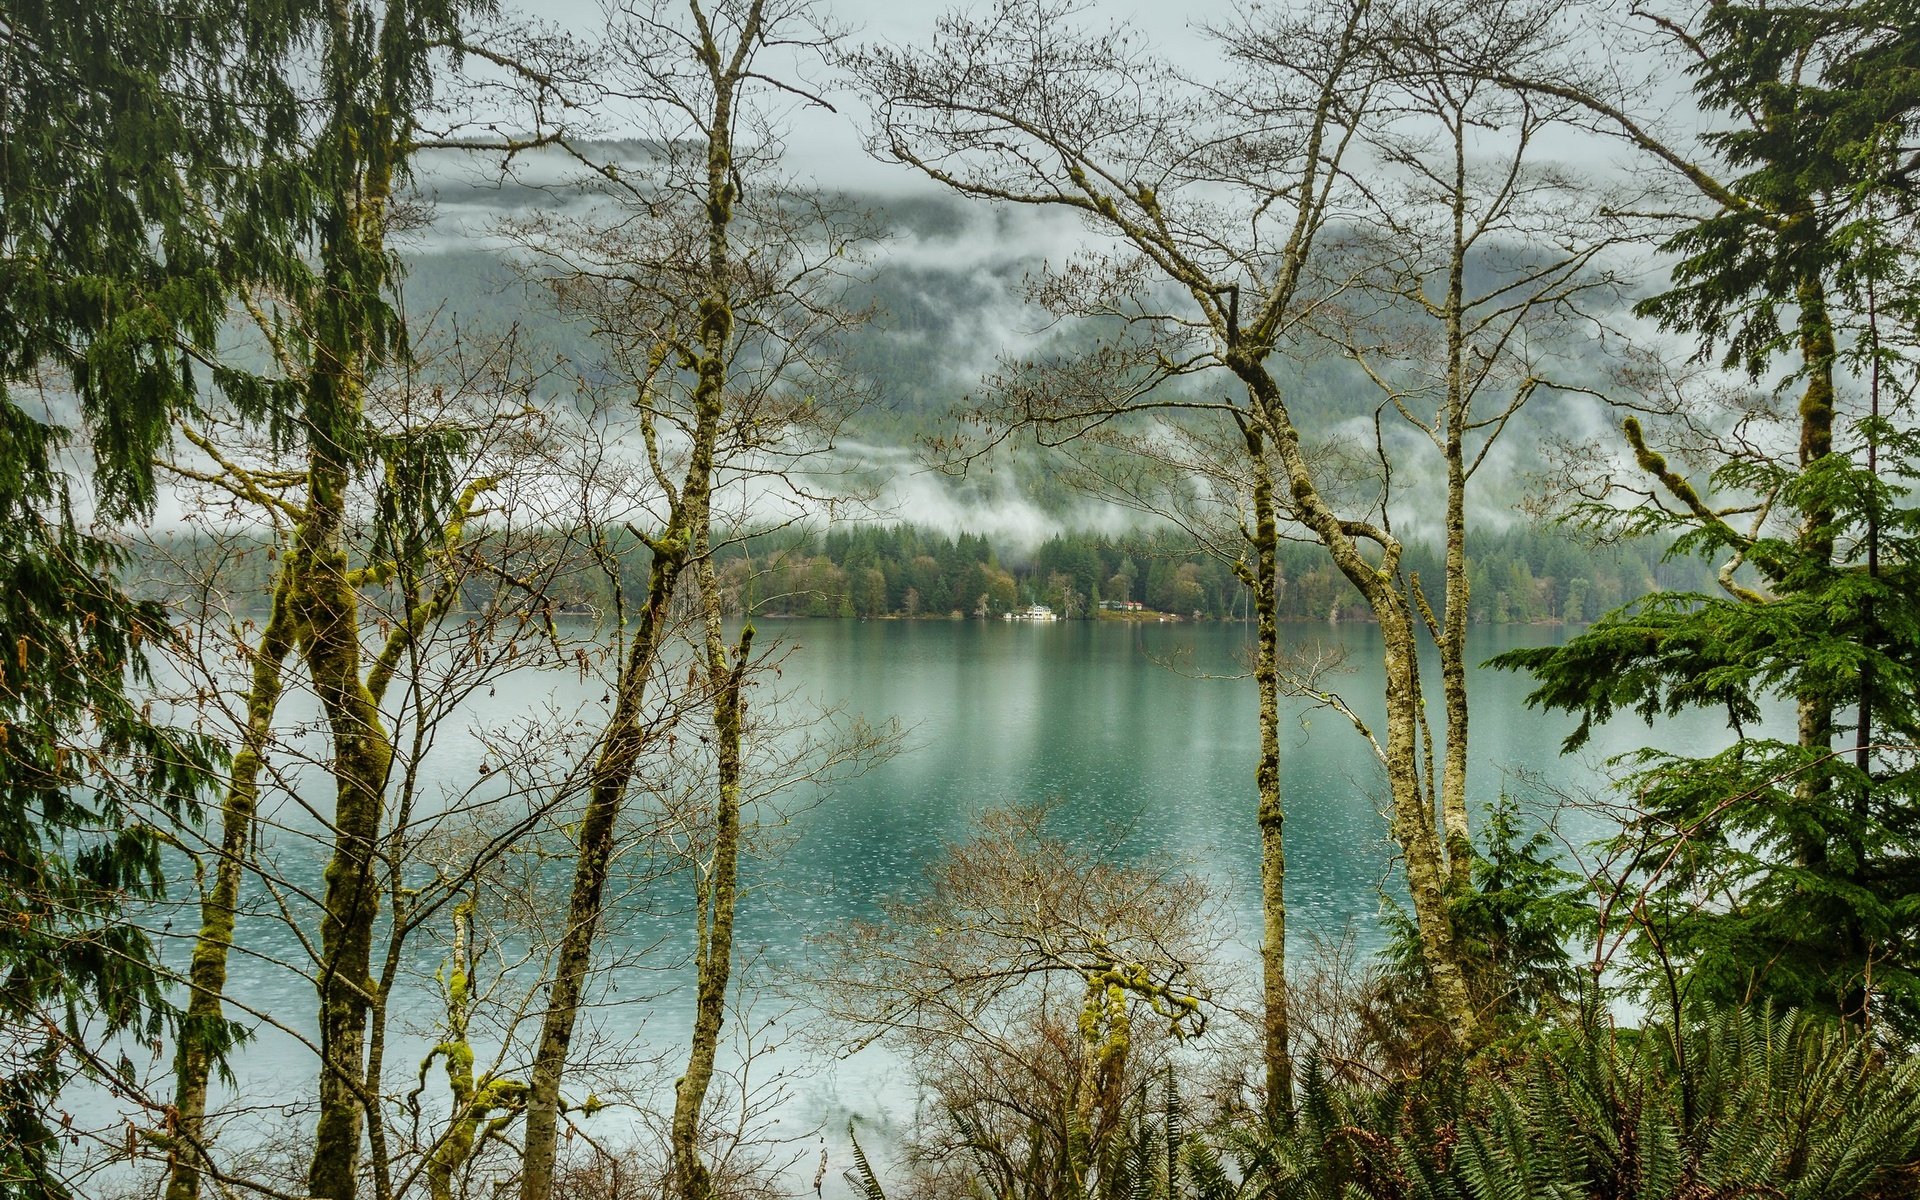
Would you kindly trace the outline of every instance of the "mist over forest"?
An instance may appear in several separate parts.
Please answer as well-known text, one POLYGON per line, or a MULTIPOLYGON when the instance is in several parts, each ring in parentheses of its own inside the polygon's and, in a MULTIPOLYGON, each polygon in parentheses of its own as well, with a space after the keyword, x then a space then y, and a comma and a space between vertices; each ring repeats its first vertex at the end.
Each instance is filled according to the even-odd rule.
MULTIPOLYGON (((924 444, 949 432, 1005 363, 1029 357, 1067 357, 1104 336, 1099 323, 1064 322, 1031 299, 1029 289, 1048 268, 1101 243, 1077 218, 1030 207, 973 203, 936 190, 824 194, 835 211, 855 215, 866 234, 849 264, 845 302, 862 316, 838 337, 839 356, 872 395, 839 432, 844 458, 865 468, 846 491, 865 500, 838 513, 841 519, 904 524, 992 538, 999 553, 1022 559, 1049 537, 1065 533, 1115 533, 1160 522, 1154 516, 1072 486, 1070 466, 1036 446, 1014 443, 970 472, 954 471, 924 444)), ((520 330, 528 356, 581 365, 600 356, 586 330, 558 314, 541 291, 539 266, 502 234, 502 222, 533 212, 586 210, 603 198, 573 158, 546 153, 515 164, 515 183, 488 179, 480 156, 427 156, 415 181, 422 225, 400 241, 408 310, 429 324, 485 331, 520 330)), ((1558 537, 1544 510, 1522 511, 1552 464, 1522 449, 1555 438, 1577 442, 1604 427, 1603 406, 1575 389, 1601 385, 1617 365, 1618 341, 1580 331, 1558 346, 1554 378, 1570 390, 1545 392, 1516 415, 1514 436, 1497 448, 1474 497, 1476 525, 1503 534, 1522 526, 1558 537)), ((1288 381, 1305 426, 1325 431, 1326 443, 1356 456, 1371 453, 1381 394, 1332 342, 1292 346, 1276 368, 1288 381)), ((1438 545, 1436 481, 1411 471, 1397 479, 1396 517, 1410 540, 1438 545)), ((1522 245, 1494 245, 1467 266, 1474 288, 1524 270, 1530 256, 1522 245)), ((645 161, 644 144, 586 143, 579 152, 598 161, 645 161)), ((1635 297, 1619 286, 1591 305, 1595 322, 1620 322, 1635 297)), ((1399 441, 1406 431, 1388 426, 1384 436, 1399 441)))

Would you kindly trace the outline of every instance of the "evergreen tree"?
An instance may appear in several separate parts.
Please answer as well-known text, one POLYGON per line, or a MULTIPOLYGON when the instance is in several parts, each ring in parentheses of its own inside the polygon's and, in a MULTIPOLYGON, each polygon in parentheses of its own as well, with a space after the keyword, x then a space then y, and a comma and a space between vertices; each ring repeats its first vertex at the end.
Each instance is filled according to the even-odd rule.
POLYGON ((1678 551, 1724 562, 1718 595, 1660 591, 1608 616, 1565 648, 1518 651, 1496 661, 1536 673, 1535 702, 1580 714, 1570 747, 1618 709, 1654 718, 1690 707, 1722 707, 1741 739, 1710 757, 1642 751, 1630 783, 1643 815, 1626 836, 1638 869, 1631 879, 1647 962, 1712 998, 1745 1003, 1762 996, 1867 1022, 1885 1016, 1920 1031, 1920 820, 1916 820, 1915 695, 1920 599, 1912 552, 1920 521, 1904 486, 1917 468, 1910 412, 1881 403, 1902 363, 1882 329, 1912 326, 1911 252, 1897 213, 1907 206, 1907 150, 1920 97, 1920 11, 1909 0, 1779 7, 1720 5, 1705 10, 1687 37, 1702 105, 1731 119, 1707 140, 1729 177, 1722 183, 1695 166, 1688 176, 1716 207, 1666 243, 1679 256, 1670 288, 1641 309, 1757 380, 1784 362, 1800 396, 1785 424, 1799 436, 1792 454, 1756 453, 1754 439, 1720 439, 1703 488, 1655 447, 1660 431, 1628 418, 1624 435, 1662 502, 1637 509, 1637 526, 1679 533, 1678 551), (1797 718, 1792 737, 1748 736, 1769 699, 1790 704, 1797 718), (1864 411, 1846 412, 1848 396, 1864 397, 1864 411))
POLYGON ((0 377, 0 644, 0 905, 0 1023, 12 1051, 0 1077, 0 1195, 64 1196, 49 1101, 83 1064, 82 1048, 123 1032, 156 1037, 172 1014, 151 941, 129 918, 130 906, 161 893, 158 824, 190 817, 221 764, 214 743, 158 722, 127 693, 148 676, 144 647, 172 635, 164 607, 130 600, 115 579, 125 554, 115 541, 91 531, 70 495, 70 452, 91 472, 93 515, 104 522, 139 516, 153 506, 152 456, 208 377, 258 416, 282 399, 235 370, 203 371, 233 288, 254 280, 296 290, 303 268, 288 248, 304 207, 292 173, 271 154, 297 118, 277 71, 294 20, 278 3, 250 0, 3 0, 0 16, 0 377))

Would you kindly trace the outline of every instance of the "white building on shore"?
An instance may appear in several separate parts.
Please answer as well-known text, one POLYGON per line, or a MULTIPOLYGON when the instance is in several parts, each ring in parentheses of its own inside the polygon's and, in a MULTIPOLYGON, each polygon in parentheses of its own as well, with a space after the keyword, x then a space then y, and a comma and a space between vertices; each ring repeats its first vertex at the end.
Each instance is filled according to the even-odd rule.
POLYGON ((1059 616, 1049 606, 1037 604, 1010 611, 1004 615, 1004 619, 1010 621, 1026 621, 1049 622, 1060 620, 1059 616))

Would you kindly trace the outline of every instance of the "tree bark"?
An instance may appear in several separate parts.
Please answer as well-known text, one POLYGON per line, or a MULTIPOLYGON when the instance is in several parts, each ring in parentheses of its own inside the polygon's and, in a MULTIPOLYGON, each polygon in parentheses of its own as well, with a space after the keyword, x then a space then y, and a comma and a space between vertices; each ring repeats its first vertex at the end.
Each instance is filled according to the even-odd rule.
POLYGON ((252 676, 240 749, 234 757, 222 809, 222 839, 211 888, 205 894, 188 977, 191 994, 180 1031, 176 1059, 176 1090, 166 1200, 197 1200, 205 1157, 205 1121, 210 1077, 223 1014, 223 998, 247 847, 253 833, 259 793, 258 777, 283 681, 284 663, 296 643, 298 629, 291 599, 293 555, 281 556, 269 617, 252 657, 252 676))
MULTIPOLYGON (((328 4, 325 63, 329 110, 323 135, 329 196, 320 239, 320 280, 312 319, 314 356, 305 396, 308 501, 295 548, 293 603, 301 628, 301 649, 331 736, 336 797, 331 852, 325 869, 318 977, 320 1054, 319 1107, 307 1184, 311 1197, 352 1200, 356 1190, 364 1117, 366 1035, 374 982, 371 976, 373 936, 379 910, 375 863, 385 790, 394 752, 389 733, 362 676, 358 593, 349 572, 345 530, 347 494, 362 438, 368 373, 390 343, 379 301, 386 277, 386 220, 399 142, 398 116, 388 95, 368 120, 359 91, 367 64, 357 60, 356 15, 340 0, 328 4)), ((383 40, 382 53, 410 52, 383 40)), ((385 15, 389 25, 404 19, 397 9, 385 15)))
POLYGON ((1255 678, 1258 697, 1259 754, 1256 769, 1257 813, 1261 850, 1263 1013, 1262 1034, 1266 1089, 1266 1114, 1269 1124, 1277 1129, 1290 1119, 1293 1107, 1293 1065, 1290 1050, 1290 1022, 1286 964, 1286 931, 1284 807, 1280 786, 1279 705, 1277 602, 1278 595, 1277 534, 1273 476, 1262 436, 1249 426, 1245 438, 1253 473, 1252 595, 1256 624, 1255 678))
POLYGON ((550 1200, 557 1145, 561 1079, 601 913, 617 818, 647 739, 640 718, 649 675, 658 655, 671 601, 695 548, 706 546, 715 451, 726 400, 727 360, 735 328, 730 286, 730 232, 735 194, 731 145, 733 99, 749 53, 759 39, 762 3, 752 0, 731 60, 725 62, 698 6, 693 10, 701 31, 700 59, 714 82, 714 107, 707 127, 706 198, 707 231, 706 292, 699 305, 699 350, 692 365, 697 377, 691 400, 695 418, 687 471, 665 535, 653 545, 654 559, 640 628, 619 681, 615 709, 592 774, 566 928, 529 1081, 521 1200, 550 1200))
POLYGON ((310 1195, 328 1200, 353 1200, 362 1132, 366 1034, 370 1004, 376 985, 371 976, 373 933, 379 909, 375 861, 386 784, 394 749, 379 711, 360 674, 358 595, 348 576, 341 531, 347 472, 343 457, 323 440, 314 453, 309 521, 302 532, 297 590, 307 665, 331 733, 336 791, 332 851, 325 868, 319 973, 321 1070, 319 1085, 320 1110, 309 1177, 310 1195))
POLYGON ((1418 745, 1422 698, 1418 682, 1414 617, 1395 579, 1401 544, 1386 531, 1340 519, 1322 497, 1277 384, 1260 360, 1243 350, 1228 353, 1227 364, 1244 382, 1273 439, 1272 449, 1286 475, 1291 494, 1293 514, 1318 538, 1337 566, 1366 599, 1380 627, 1385 681, 1386 739, 1382 748, 1391 801, 1393 836, 1402 852, 1422 953, 1443 1018, 1456 1045, 1467 1050, 1478 1044, 1479 1022, 1469 994, 1454 933, 1441 837, 1426 789, 1422 787, 1418 745), (1361 536, 1380 545, 1381 561, 1377 565, 1366 558, 1356 539, 1361 536))
POLYGON ((367 1014, 375 985, 370 972, 374 924, 379 916, 374 857, 392 748, 379 715, 357 676, 355 601, 337 562, 322 566, 309 587, 318 593, 308 611, 318 617, 308 659, 335 742, 336 801, 333 850, 325 869, 319 979, 322 1068, 319 1088, 320 1110, 310 1182, 311 1195, 332 1200, 351 1200, 361 1135, 367 1014))
MULTIPOLYGON (((1801 423, 1799 457, 1803 471, 1831 454, 1836 401, 1833 372, 1838 350, 1821 280, 1812 277, 1801 284, 1798 296, 1800 311, 1800 350, 1807 380, 1799 405, 1801 423)), ((1835 726, 1834 705, 1831 697, 1816 687, 1797 697, 1797 735, 1801 748, 1821 755, 1831 752, 1835 726)), ((1807 512, 1801 537, 1803 548, 1817 562, 1830 564, 1834 553, 1831 510, 1820 508, 1807 512)), ((1796 789, 1802 803, 1810 806, 1821 802, 1833 786, 1830 772, 1824 767, 1802 773, 1796 789)), ((1823 835, 1804 835, 1797 853, 1803 865, 1826 861, 1827 846, 1823 835)))
POLYGON ((430 1200, 455 1200, 464 1193, 456 1182, 485 1141, 505 1126, 524 1099, 525 1085, 514 1080, 476 1075, 474 1054, 469 1037, 472 1000, 477 988, 471 926, 475 898, 471 895, 456 903, 452 911, 454 942, 442 982, 446 1001, 446 1036, 433 1052, 441 1057, 449 1086, 451 1113, 447 1128, 430 1149, 424 1171, 430 1200))
POLYGON ((1456 137, 1452 215, 1452 240, 1445 307, 1447 369, 1444 451, 1446 482, 1444 609, 1438 640, 1445 719, 1445 746, 1441 784, 1441 808, 1450 891, 1461 896, 1471 891, 1474 851, 1468 813, 1468 759, 1469 727, 1466 646, 1470 593, 1467 558, 1465 497, 1467 482, 1464 441, 1468 405, 1465 373, 1464 272, 1467 245, 1465 225, 1466 174, 1463 143, 1456 137))
POLYGON ((446 1037, 435 1050, 443 1056, 443 1068, 448 1081, 452 1114, 447 1131, 431 1150, 426 1172, 430 1200, 454 1200, 454 1177, 471 1155, 479 1125, 488 1110, 475 1104, 476 1088, 474 1057, 468 1035, 470 1002, 474 983, 469 949, 471 916, 474 900, 470 897, 457 902, 452 909, 453 943, 445 969, 446 1037))
MULTIPOLYGON (((561 1082, 601 916, 606 878, 611 861, 617 821, 629 783, 648 738, 640 718, 650 677, 665 633, 668 611, 687 557, 684 507, 655 546, 647 598, 617 688, 615 707, 592 770, 588 802, 582 816, 567 922, 556 957, 554 973, 529 1078, 521 1187, 521 1200, 549 1200, 557 1151, 561 1082)), ((705 481, 689 475, 690 488, 705 481)))
POLYGON ((700 907, 708 917, 697 939, 695 1016, 686 1071, 676 1084, 671 1129, 674 1189, 680 1200, 713 1200, 712 1176, 699 1158, 698 1140, 701 1111, 712 1079, 730 978, 741 828, 740 796, 744 707, 741 688, 754 634, 751 623, 743 629, 730 666, 724 635, 717 577, 707 546, 702 546, 697 570, 704 606, 706 672, 715 690, 712 718, 717 756, 715 839, 711 870, 698 883, 703 893, 700 907))

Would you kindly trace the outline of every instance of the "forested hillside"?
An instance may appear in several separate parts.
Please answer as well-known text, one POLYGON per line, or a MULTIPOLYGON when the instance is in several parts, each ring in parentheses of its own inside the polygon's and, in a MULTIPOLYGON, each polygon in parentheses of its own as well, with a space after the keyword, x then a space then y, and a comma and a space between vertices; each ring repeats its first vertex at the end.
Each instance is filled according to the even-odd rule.
MULTIPOLYGON (((1249 619, 1249 595, 1229 563, 1194 553, 1188 539, 1174 533, 1113 535, 1079 533, 1051 537, 1033 550, 1002 554, 982 537, 949 538, 910 527, 855 528, 817 537, 769 536, 727 550, 722 571, 743 611, 815 616, 999 615, 1017 606, 1040 603, 1069 618, 1098 615, 1104 602, 1140 601, 1149 610, 1185 619, 1249 619)), ((1545 622, 1585 623, 1651 589, 1696 590, 1712 587, 1712 574, 1690 559, 1667 563, 1650 542, 1594 549, 1577 546, 1561 532, 1514 531, 1475 543, 1472 623, 1545 622)), ((1285 620, 1368 619, 1360 595, 1307 545, 1289 544, 1279 554, 1279 616, 1285 620)), ((1409 573, 1429 580, 1441 578, 1441 565, 1434 549, 1416 547, 1406 556, 1409 573)))
MULTIPOLYGON (((1101 321, 1062 323, 1030 292, 1054 258, 1081 240, 1073 222, 1007 206, 982 206, 938 193, 906 195, 800 195, 795 203, 825 203, 854 214, 872 235, 841 299, 858 318, 835 332, 836 357, 872 394, 843 428, 844 439, 910 449, 950 433, 955 416, 971 413, 990 384, 984 377, 1024 360, 1070 358, 1121 326, 1101 321)), ((581 317, 558 312, 543 293, 539 263, 497 230, 532 211, 585 204, 577 182, 514 186, 474 180, 474 163, 463 157, 427 156, 419 183, 428 225, 402 243, 405 303, 415 319, 489 335, 514 328, 537 364, 564 362, 592 374, 605 369, 604 356, 581 317)), ((1275 362, 1305 419, 1362 444, 1370 442, 1379 393, 1334 340, 1292 344, 1275 362)), ((1592 399, 1570 393, 1546 397, 1515 416, 1525 437, 1540 439, 1601 420, 1592 399)), ((1502 460, 1484 482, 1488 507, 1517 508, 1546 462, 1502 460)), ((1062 511, 1078 499, 1040 457, 1020 485, 1049 511, 1062 511)), ((1465 277, 1482 282, 1530 252, 1517 242, 1478 249, 1465 277)), ((1599 357, 1582 364, 1582 344, 1573 341, 1560 380, 1569 384, 1596 383, 1606 370, 1599 357)), ((645 149, 628 143, 589 143, 582 152, 628 162, 645 149)), ((1600 316, 1619 302, 1605 298, 1600 316)))
MULTIPOLYGON (((1116 534, 1077 532, 1052 535, 1035 547, 964 534, 953 538, 928 527, 864 523, 835 527, 823 534, 800 530, 746 536, 717 549, 716 560, 729 614, 746 616, 889 617, 1000 616, 1017 607, 1044 603, 1067 619, 1095 617, 1107 602, 1139 602, 1151 614, 1206 620, 1250 620, 1249 593, 1229 562, 1197 552, 1190 537, 1167 530, 1116 534)), ((1521 528, 1474 542, 1471 624, 1587 623, 1651 590, 1704 592, 1714 586, 1712 571, 1695 559, 1665 555, 1650 538, 1602 546, 1581 545, 1562 530, 1521 528)), ((141 594, 180 601, 209 583, 236 597, 261 596, 271 569, 266 544, 163 537, 137 552, 130 574, 141 594)), ((1279 551, 1279 616, 1286 620, 1367 620, 1370 615, 1360 595, 1309 546, 1289 542, 1279 551)), ((557 582, 551 593, 562 609, 579 617, 604 617, 615 609, 610 591, 585 577, 572 584, 557 582)), ((1415 545, 1406 555, 1408 574, 1427 580, 1441 578, 1443 566, 1436 548, 1415 545)), ((648 552, 631 538, 610 538, 629 578, 636 578, 648 552)), ((478 612, 496 595, 496 589, 478 578, 467 585, 464 601, 478 612)))

